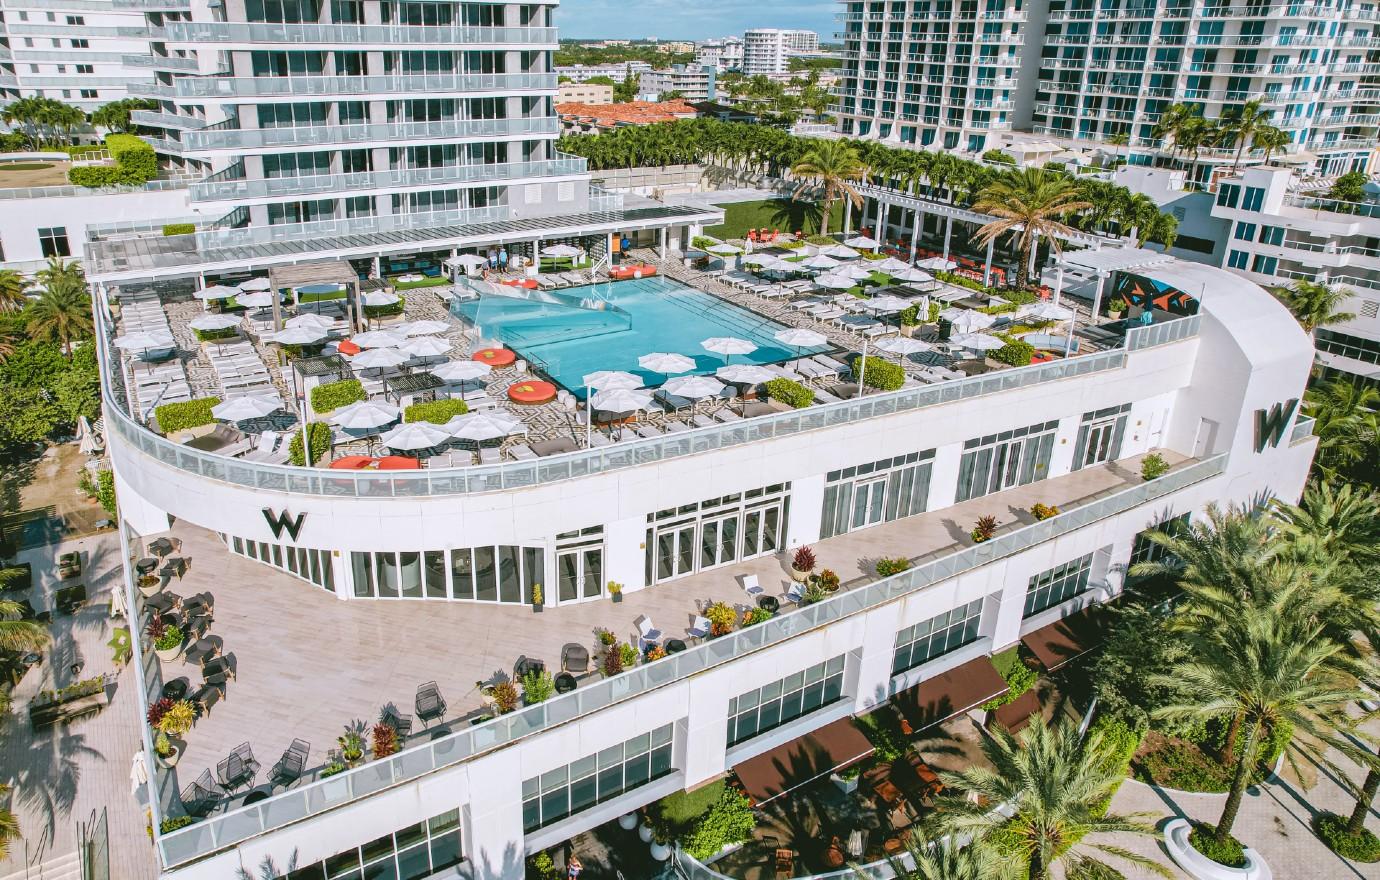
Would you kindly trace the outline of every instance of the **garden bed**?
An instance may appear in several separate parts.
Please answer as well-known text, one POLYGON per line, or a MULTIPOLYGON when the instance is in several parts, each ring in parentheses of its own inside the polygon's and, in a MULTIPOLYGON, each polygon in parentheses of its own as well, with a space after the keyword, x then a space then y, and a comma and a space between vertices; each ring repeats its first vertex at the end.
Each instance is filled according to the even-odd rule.
POLYGON ((1132 762, 1132 770, 1135 778, 1145 783, 1186 792, 1211 793, 1225 793, 1230 787, 1234 767, 1221 765, 1216 756, 1189 741, 1150 730, 1146 735, 1143 743, 1132 762))

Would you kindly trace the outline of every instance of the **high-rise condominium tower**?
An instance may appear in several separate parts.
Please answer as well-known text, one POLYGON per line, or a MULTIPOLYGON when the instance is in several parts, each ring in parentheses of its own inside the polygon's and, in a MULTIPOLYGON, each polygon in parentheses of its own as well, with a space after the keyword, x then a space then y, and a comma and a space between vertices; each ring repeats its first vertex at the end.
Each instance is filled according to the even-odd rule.
POLYGON ((150 5, 136 0, 6 0, 0 4, 0 106, 19 98, 38 96, 59 100, 89 112, 100 105, 126 97, 128 83, 151 79, 147 66, 131 59, 148 53, 142 7, 150 5))

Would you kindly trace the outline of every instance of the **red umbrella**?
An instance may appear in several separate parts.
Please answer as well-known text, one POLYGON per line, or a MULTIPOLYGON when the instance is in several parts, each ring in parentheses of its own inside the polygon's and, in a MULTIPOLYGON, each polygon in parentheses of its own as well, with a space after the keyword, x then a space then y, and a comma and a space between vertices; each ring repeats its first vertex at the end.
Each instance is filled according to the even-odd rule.
POLYGON ((387 456, 376 459, 376 463, 378 470, 407 470, 420 468, 420 463, 417 458, 401 456, 387 456))
POLYGON ((371 456, 359 455, 351 455, 336 459, 329 464, 330 469, 354 470, 363 469, 373 466, 374 460, 371 456))

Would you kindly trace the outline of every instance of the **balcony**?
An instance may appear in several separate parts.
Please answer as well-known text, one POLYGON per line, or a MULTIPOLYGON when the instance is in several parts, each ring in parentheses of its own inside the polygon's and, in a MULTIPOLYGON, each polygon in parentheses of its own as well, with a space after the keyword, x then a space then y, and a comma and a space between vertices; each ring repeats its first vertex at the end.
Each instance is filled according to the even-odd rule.
POLYGON ((189 57, 147 54, 141 55, 125 55, 122 62, 126 67, 142 69, 149 69, 172 72, 195 72, 199 70, 197 58, 189 57))
POLYGON ((152 82, 130 81, 127 87, 128 94, 132 97, 146 97, 161 100, 172 100, 175 96, 173 86, 164 83, 152 82))
POLYGON ((542 178, 584 174, 587 168, 585 159, 569 156, 555 160, 393 170, 277 178, 209 180, 189 185, 191 200, 195 202, 330 195, 355 191, 383 189, 393 190, 432 185, 446 185, 513 181, 526 178, 542 178))
POLYGON ((241 103, 253 103, 255 99, 266 97, 325 97, 378 95, 409 96, 415 94, 472 94, 489 93, 504 95, 528 92, 554 92, 557 87, 557 75, 553 73, 473 74, 440 73, 350 76, 239 77, 217 76, 181 77, 175 80, 172 89, 176 97, 196 99, 218 98, 241 103))
POLYGON ((486 45, 554 48, 558 42, 556 28, 534 27, 426 26, 299 23, 245 23, 180 21, 167 23, 151 29, 150 40, 194 45, 234 43, 260 47, 266 44, 357 47, 364 45, 391 45, 421 44, 433 49, 446 46, 482 47, 486 45))
POLYGON ((349 144, 360 146, 376 143, 500 137, 516 135, 559 135, 561 121, 556 117, 525 117, 516 119, 456 120, 429 122, 365 123, 353 125, 254 129, 231 127, 212 127, 189 133, 185 138, 188 150, 199 151, 258 149, 280 147, 349 144))
POLYGON ((1380 114, 1370 113, 1372 114, 1346 114, 1320 117, 1313 122, 1314 126, 1328 128, 1358 126, 1374 126, 1380 123, 1380 114))
POLYGON ((200 130, 206 127, 205 121, 196 117, 158 111, 135 110, 131 112, 131 121, 137 124, 155 128, 188 131, 200 130))
POLYGON ((191 0, 113 0, 114 9, 147 12, 168 11, 191 12, 191 0))

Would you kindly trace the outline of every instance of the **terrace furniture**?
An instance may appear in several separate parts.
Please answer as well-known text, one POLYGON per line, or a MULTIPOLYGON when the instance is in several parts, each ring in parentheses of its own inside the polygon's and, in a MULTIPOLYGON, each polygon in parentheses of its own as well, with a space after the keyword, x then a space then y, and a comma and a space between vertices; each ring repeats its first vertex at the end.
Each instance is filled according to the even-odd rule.
POLYGON ((164 683, 161 690, 161 696, 175 702, 182 699, 186 696, 190 686, 189 682, 185 677, 180 677, 164 683))
POLYGON ((303 740, 294 739, 270 772, 270 785, 276 785, 280 784, 286 787, 299 780, 305 771, 306 762, 310 753, 310 744, 303 740))
POLYGON ((144 558, 137 561, 135 565, 136 571, 140 576, 151 574, 158 566, 158 560, 154 558, 144 558))
POLYGON ((74 613, 87 602, 87 591, 85 585, 79 584, 56 591, 54 606, 59 613, 69 615, 74 613))
POLYGON ((252 755, 252 751, 248 743, 243 743, 238 746, 224 759, 217 764, 217 780, 221 789, 229 793, 243 786, 251 787, 259 769, 259 765, 252 755))
POLYGON ((514 670, 514 679, 520 679, 530 673, 544 671, 546 667, 544 661, 523 656, 515 663, 514 670))
POLYGON ((185 662, 204 667, 206 662, 217 656, 221 650, 217 640, 206 638, 199 638, 186 649, 183 656, 185 662))
POLYGON ((272 796, 272 784, 256 787, 247 792, 241 802, 241 806, 251 805, 266 800, 272 796))
POLYGON ((645 425, 636 428, 635 433, 638 437, 645 439, 652 439, 663 436, 663 432, 657 427, 650 425, 645 425))
POLYGON ((411 734, 413 723, 412 716, 403 714, 390 702, 382 708, 380 715, 380 723, 385 724, 393 728, 400 739, 411 734))
POLYGON ((418 688, 415 699, 415 709, 416 715, 425 724, 444 717, 447 707, 445 700, 443 699, 435 682, 426 682, 418 688))
POLYGON ((676 420, 668 422, 664 427, 665 434, 671 434, 691 430, 683 421, 676 420))
POLYGON ((480 464, 500 464, 502 460, 499 449, 494 447, 484 447, 479 450, 480 464))
POLYGON ((189 614, 195 615, 199 614, 209 617, 213 616, 214 606, 214 596, 208 592, 204 592, 195 595, 183 601, 183 609, 189 614))
POLYGON ((712 427, 718 423, 708 415, 703 413, 697 413, 691 417, 691 423, 696 427, 712 427))
POLYGON ((578 685, 577 681, 574 676, 567 672, 561 672, 556 675, 554 679, 554 686, 556 693, 561 694, 567 693, 576 689, 578 685))
POLYGON ((59 557, 58 568, 59 579, 67 579, 80 576, 82 569, 82 564, 80 552, 69 552, 63 554, 59 557))
POLYGON ((797 604, 801 603, 804 596, 804 585, 797 582, 793 582, 785 594, 787 599, 797 604))
POLYGON ((159 615, 165 615, 179 608, 182 602, 182 596, 165 590, 145 599, 145 608, 151 610, 159 615))
POLYGON ((219 656, 209 660, 201 667, 205 676, 222 675, 229 679, 234 679, 236 675, 233 663, 233 654, 229 655, 219 656))
POLYGON ((169 579, 174 576, 181 579, 189 567, 189 560, 179 557, 175 557, 168 559, 159 571, 160 575, 169 579))
POLYGON ((729 409, 725 408, 714 412, 714 419, 720 423, 727 423, 741 421, 743 417, 729 409))
POLYGON ((741 586, 749 596, 756 596, 764 592, 759 582, 758 577, 754 574, 748 574, 741 577, 741 586))
POLYGON ((765 595, 757 597, 757 604, 759 608, 774 613, 779 610, 779 602, 776 597, 765 595))
POLYGON ((183 789, 180 796, 183 808, 188 815, 200 818, 211 812, 219 802, 220 798, 215 789, 215 783, 208 768, 193 782, 183 789))
POLYGON ((711 631, 711 623, 705 616, 696 616, 693 621, 691 627, 687 630, 687 634, 693 638, 707 638, 711 631))
POLYGON ((655 628, 650 618, 644 615, 638 617, 634 622, 638 629, 639 635, 639 651, 659 641, 662 636, 661 631, 655 628))
POLYGON ((775 859, 775 877, 779 880, 789 880, 795 876, 795 862, 796 854, 794 850, 787 848, 777 848, 774 855, 775 859))
POLYGON ((687 646, 683 640, 674 638, 666 640, 665 649, 668 654, 680 653, 686 650, 687 646))
POLYGON ((514 460, 532 460, 538 457, 537 453, 533 451, 531 447, 525 444, 514 444, 507 449, 514 460))
POLYGON ((173 552, 174 548, 172 541, 166 537, 159 537, 149 543, 148 548, 149 552, 154 555, 159 557, 163 557, 173 552))
POLYGON ((589 652, 584 646, 572 643, 564 646, 562 650, 562 669, 567 672, 578 673, 588 672, 589 666, 589 652))

